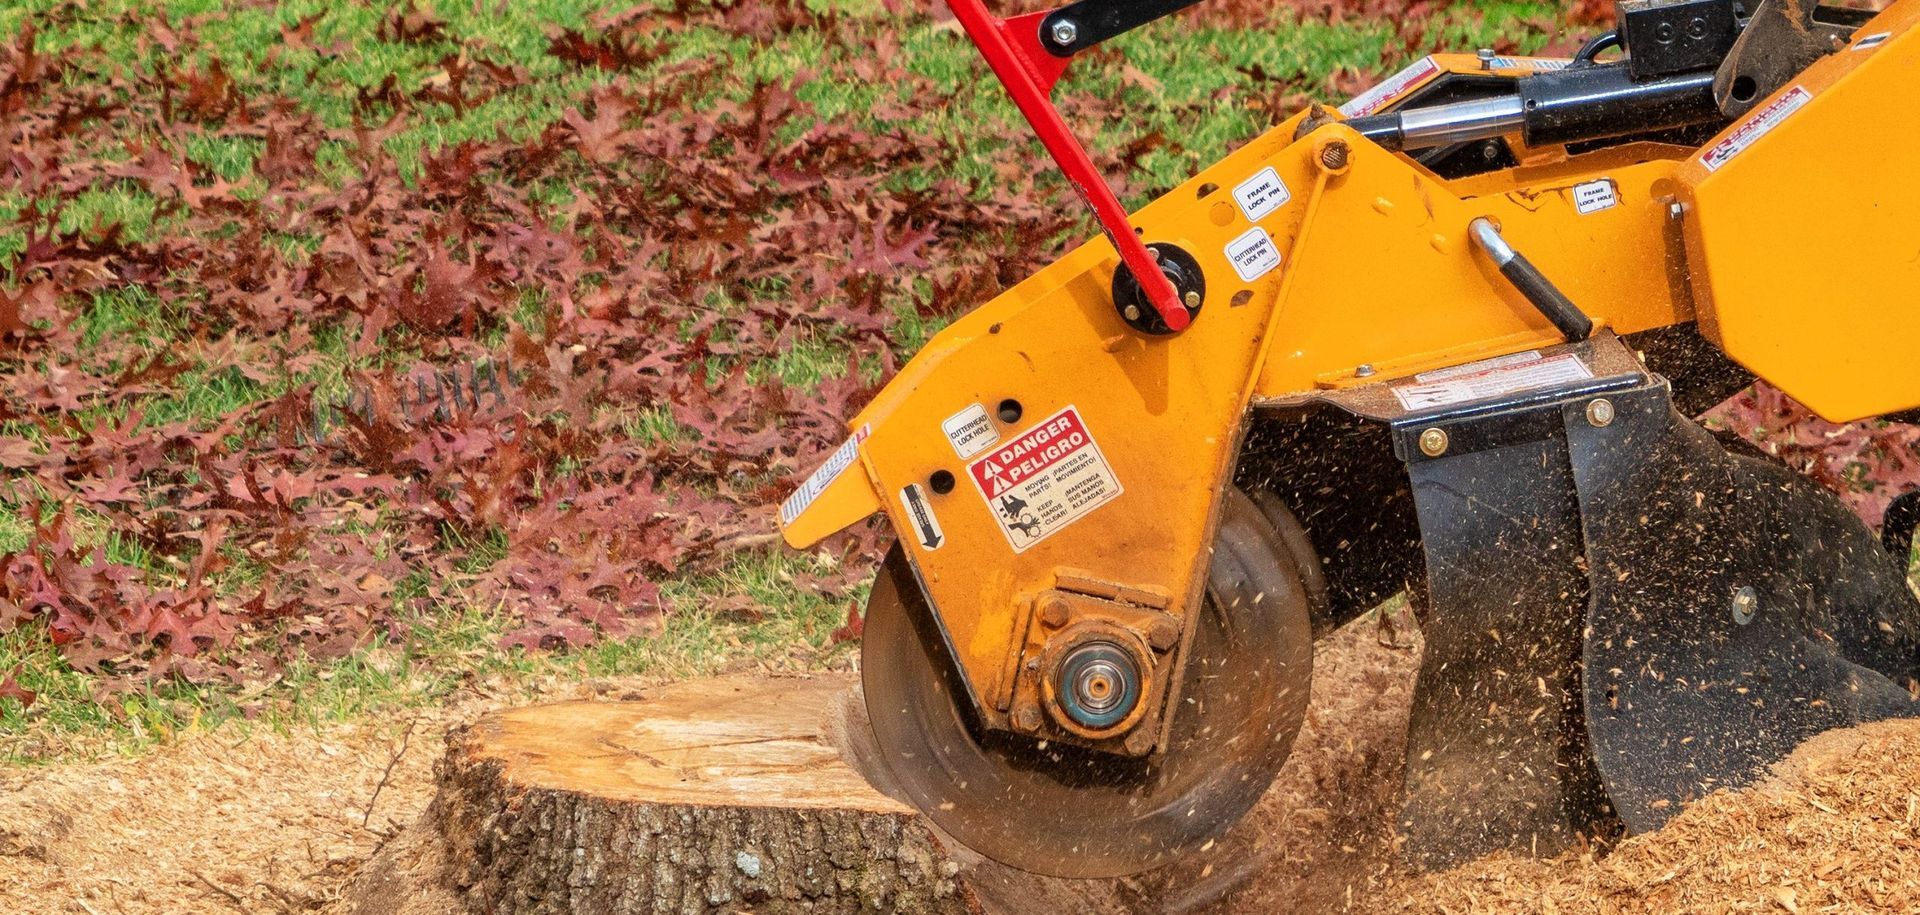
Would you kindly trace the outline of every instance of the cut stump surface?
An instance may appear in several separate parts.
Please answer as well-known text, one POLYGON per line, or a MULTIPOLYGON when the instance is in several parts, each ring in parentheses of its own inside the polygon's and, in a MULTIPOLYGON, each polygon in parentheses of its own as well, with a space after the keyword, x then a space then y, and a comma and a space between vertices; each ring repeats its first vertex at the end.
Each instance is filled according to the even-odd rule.
POLYGON ((419 822, 370 861, 336 911, 358 915, 426 915, 430 913, 528 913, 578 915, 702 912, 943 913, 1010 911, 1121 911, 1132 907, 1115 881, 1056 881, 998 867, 947 841, 911 808, 879 791, 856 766, 867 726, 852 677, 826 675, 794 678, 740 677, 685 682, 647 691, 637 701, 560 703, 498 712, 450 733, 437 774, 437 796, 419 822))

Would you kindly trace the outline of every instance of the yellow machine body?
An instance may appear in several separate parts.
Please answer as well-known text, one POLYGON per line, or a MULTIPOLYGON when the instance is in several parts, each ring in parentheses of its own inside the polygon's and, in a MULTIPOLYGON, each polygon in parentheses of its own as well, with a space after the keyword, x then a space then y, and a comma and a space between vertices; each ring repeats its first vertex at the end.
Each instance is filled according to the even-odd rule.
MULTIPOLYGON (((1249 408, 1309 401, 1340 390, 1556 344, 1563 338, 1469 241, 1468 223, 1485 216, 1598 323, 1622 335, 1696 320, 1732 356, 1826 416, 1842 419, 1920 406, 1920 376, 1902 356, 1919 351, 1920 175, 1859 145, 1860 124, 1892 132, 1903 149, 1920 142, 1920 122, 1887 120, 1920 72, 1920 39, 1908 36, 1920 0, 1904 0, 1859 34, 1894 33, 1872 52, 1834 54, 1796 83, 1810 98, 1711 171, 1700 160, 1750 119, 1700 148, 1638 143, 1578 155, 1520 146, 1518 167, 1449 181, 1333 122, 1294 139, 1303 114, 1283 123, 1134 214, 1146 240, 1172 242, 1196 257, 1208 283, 1202 309, 1187 331, 1157 338, 1131 330, 1116 312, 1110 286, 1119 259, 1104 237, 1087 243, 940 332, 857 418, 845 468, 816 475, 781 515, 787 542, 803 548, 877 510, 891 519, 986 723, 1004 728, 1023 688, 1020 671, 1043 647, 1037 607, 1055 593, 1087 594, 1190 621, 1201 595, 1222 489, 1229 483, 1249 408), (1075 463, 1043 505, 1008 506, 997 491, 1024 463, 1032 473, 1058 473, 1061 460, 1075 463)), ((1379 109, 1447 72, 1487 73, 1474 56, 1435 55, 1368 104, 1379 109)), ((1519 76, 1537 61, 1494 72, 1519 76)))
POLYGON ((1907 156, 1882 152, 1920 148, 1920 121, 1901 100, 1920 79, 1920 3, 1894 5, 1858 33, 1848 48, 1822 59, 1687 161, 1679 173, 1687 206, 1688 259, 1703 332, 1730 356, 1829 420, 1848 421, 1906 409, 1920 403, 1920 372, 1913 367, 1920 336, 1920 177, 1907 156))

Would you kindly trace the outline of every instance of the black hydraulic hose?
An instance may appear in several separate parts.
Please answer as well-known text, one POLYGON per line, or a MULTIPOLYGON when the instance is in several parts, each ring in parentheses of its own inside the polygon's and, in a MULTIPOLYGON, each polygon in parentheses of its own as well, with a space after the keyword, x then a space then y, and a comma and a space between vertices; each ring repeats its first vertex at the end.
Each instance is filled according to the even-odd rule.
POLYGON ((1570 343, 1588 339, 1593 331, 1593 321, 1522 255, 1508 244, 1489 220, 1481 216, 1470 224, 1471 234, 1475 242, 1495 263, 1504 277, 1559 330, 1570 343))
POLYGON ((1581 66, 1594 64, 1598 55, 1606 50, 1620 48, 1623 44, 1618 30, 1607 32, 1597 36, 1585 43, 1574 55, 1570 66, 1581 66))

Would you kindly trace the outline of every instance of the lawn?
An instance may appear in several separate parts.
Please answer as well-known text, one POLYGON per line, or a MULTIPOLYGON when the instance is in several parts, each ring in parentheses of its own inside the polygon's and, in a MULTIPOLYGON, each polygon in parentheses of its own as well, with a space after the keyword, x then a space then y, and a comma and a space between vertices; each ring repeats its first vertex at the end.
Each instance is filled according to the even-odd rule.
MULTIPOLYGON (((128 751, 231 720, 282 728, 433 700, 460 685, 645 672, 688 673, 750 662, 810 667, 848 663, 847 625, 881 543, 871 528, 799 556, 775 545, 771 514, 791 479, 843 436, 839 423, 936 329, 1087 235, 1091 227, 950 20, 897 3, 682 3, 615 10, 572 0, 398 6, 329 2, 34 2, 0 10, 0 103, 10 156, 0 193, 0 756, 23 762, 128 751)), ((1070 120, 1131 205, 1144 202, 1310 101, 1336 101, 1433 46, 1529 51, 1566 42, 1556 4, 1358 5, 1221 3, 1126 36, 1077 65, 1059 91, 1070 120)))

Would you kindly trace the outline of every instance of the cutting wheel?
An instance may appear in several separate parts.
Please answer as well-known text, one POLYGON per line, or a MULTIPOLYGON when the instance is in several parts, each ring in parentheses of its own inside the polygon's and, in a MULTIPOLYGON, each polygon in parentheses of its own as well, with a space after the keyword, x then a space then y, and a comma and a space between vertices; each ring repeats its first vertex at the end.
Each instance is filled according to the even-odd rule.
POLYGON ((863 687, 877 745, 899 792, 943 829, 976 852, 1021 869, 1053 876, 1081 878, 1121 876, 1168 863, 1226 830, 1259 798, 1290 751, 1308 700, 1312 651, 1308 604, 1286 544, 1245 494, 1230 489, 1216 540, 1205 602, 1184 671, 1168 745, 1149 759, 1131 759, 978 727, 916 577, 898 545, 889 553, 868 604, 862 649, 863 687))

